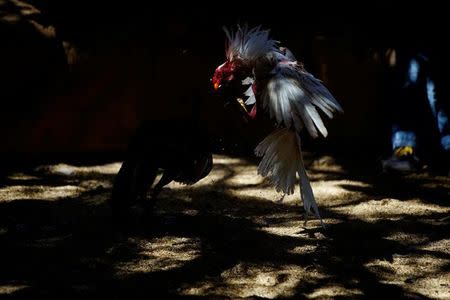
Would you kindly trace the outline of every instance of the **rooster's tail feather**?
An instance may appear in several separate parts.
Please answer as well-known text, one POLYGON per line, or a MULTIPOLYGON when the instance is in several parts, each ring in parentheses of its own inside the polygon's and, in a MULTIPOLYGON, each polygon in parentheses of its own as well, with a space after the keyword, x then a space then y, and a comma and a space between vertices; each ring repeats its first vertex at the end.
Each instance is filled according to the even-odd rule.
POLYGON ((286 194, 293 194, 295 187, 296 175, 298 172, 300 179, 299 183, 300 191, 300 196, 303 202, 306 215, 311 214, 311 208, 323 225, 318 208, 304 165, 301 151, 300 138, 296 132, 285 128, 274 130, 269 136, 268 136, 256 147, 255 152, 256 156, 263 157, 258 167, 258 173, 267 178, 275 187, 278 192, 283 192, 286 194))

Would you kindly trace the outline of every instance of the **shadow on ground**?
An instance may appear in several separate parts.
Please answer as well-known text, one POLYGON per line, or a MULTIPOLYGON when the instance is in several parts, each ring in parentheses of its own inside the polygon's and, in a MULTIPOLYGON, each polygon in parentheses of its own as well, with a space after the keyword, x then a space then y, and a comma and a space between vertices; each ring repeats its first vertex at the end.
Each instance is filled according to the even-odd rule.
POLYGON ((110 210, 106 203, 111 191, 111 182, 121 163, 79 167, 63 164, 42 166, 31 170, 24 168, 4 177, 0 189, 0 294, 6 298, 77 298, 85 296, 101 296, 111 298, 150 298, 154 296, 176 298, 305 298, 322 299, 326 298, 349 299, 375 297, 435 299, 450 297, 450 257, 449 178, 429 175, 389 176, 364 171, 354 162, 324 157, 310 157, 309 169, 313 185, 327 228, 323 230, 316 219, 303 225, 302 209, 297 200, 298 191, 279 202, 280 196, 261 178, 256 175, 255 165, 244 159, 215 155, 215 166, 210 176, 191 187, 174 184, 163 190, 154 214, 138 219, 128 234, 118 234, 112 231, 110 210))

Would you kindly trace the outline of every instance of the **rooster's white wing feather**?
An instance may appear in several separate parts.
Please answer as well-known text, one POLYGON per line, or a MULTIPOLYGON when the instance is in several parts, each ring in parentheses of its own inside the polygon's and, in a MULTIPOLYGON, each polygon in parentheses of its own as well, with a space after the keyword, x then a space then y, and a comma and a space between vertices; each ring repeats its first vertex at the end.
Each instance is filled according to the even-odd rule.
POLYGON ((295 61, 286 60, 278 62, 272 72, 272 76, 268 81, 262 93, 263 107, 269 110, 270 115, 277 120, 278 123, 282 123, 289 128, 292 126, 299 132, 304 126, 312 136, 316 137, 320 134, 324 136, 328 134, 327 130, 318 111, 322 112, 330 118, 333 118, 333 113, 337 111, 342 112, 342 108, 329 91, 321 82, 311 74, 302 69, 295 61))

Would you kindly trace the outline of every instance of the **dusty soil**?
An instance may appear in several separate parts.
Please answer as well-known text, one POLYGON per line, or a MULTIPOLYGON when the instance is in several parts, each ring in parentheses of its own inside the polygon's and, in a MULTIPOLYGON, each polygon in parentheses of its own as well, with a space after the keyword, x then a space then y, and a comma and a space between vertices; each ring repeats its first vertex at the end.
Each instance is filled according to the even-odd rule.
POLYGON ((298 298, 321 299, 333 298, 348 299, 374 297, 378 298, 450 299, 450 178, 424 174, 403 176, 379 174, 354 162, 324 157, 310 158, 308 169, 326 228, 320 228, 318 220, 311 220, 305 226, 297 192, 282 199, 256 172, 255 163, 244 159, 216 155, 214 169, 210 176, 190 187, 173 183, 163 190, 153 215, 144 215, 136 209, 136 221, 126 233, 119 234, 112 230, 111 213, 106 201, 109 197, 113 178, 120 166, 119 162, 96 166, 46 165, 7 174, 0 187, 0 295, 5 298, 79 298, 85 296, 103 296, 109 299, 130 298, 162 299, 167 298, 298 298))

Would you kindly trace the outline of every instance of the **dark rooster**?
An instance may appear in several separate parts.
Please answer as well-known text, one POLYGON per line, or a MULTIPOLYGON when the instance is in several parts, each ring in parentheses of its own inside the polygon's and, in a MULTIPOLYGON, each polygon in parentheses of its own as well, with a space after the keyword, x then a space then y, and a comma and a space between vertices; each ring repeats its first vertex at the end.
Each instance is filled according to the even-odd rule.
POLYGON ((130 208, 136 204, 151 209, 154 201, 164 186, 173 181, 189 185, 193 184, 208 175, 211 170, 213 161, 207 132, 197 122, 187 121, 163 120, 159 121, 147 121, 138 129, 129 146, 126 157, 114 182, 111 203, 113 214, 118 223, 125 221, 130 208), (160 179, 151 190, 151 201, 147 201, 147 194, 155 180, 159 171, 163 171, 160 179))
POLYGON ((304 127, 312 137, 327 136, 327 131, 319 112, 332 119, 334 112, 342 112, 342 108, 323 84, 311 74, 306 71, 301 63, 297 61, 291 51, 284 47, 280 47, 278 42, 269 37, 269 31, 257 27, 250 29, 246 26, 238 28, 236 32, 232 33, 225 29, 228 40, 226 51, 226 61, 216 69, 212 81, 215 90, 229 89, 234 90, 240 90, 236 86, 246 87, 244 93, 233 95, 251 120, 261 111, 268 113, 270 117, 276 120, 277 128, 256 147, 255 154, 262 158, 258 168, 258 173, 269 178, 277 190, 287 194, 292 194, 294 190, 297 172, 300 178, 300 196, 303 202, 306 218, 311 212, 311 208, 323 224, 304 166, 301 152, 300 133, 304 127))

